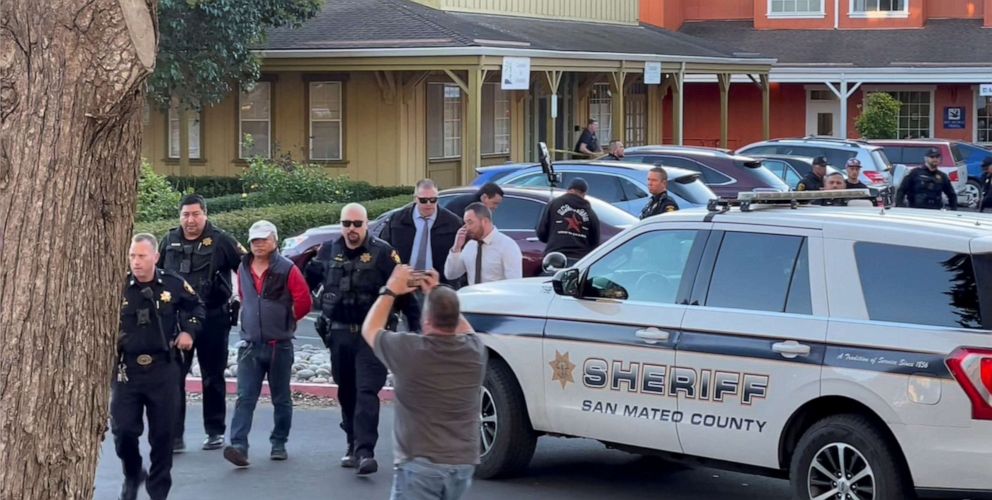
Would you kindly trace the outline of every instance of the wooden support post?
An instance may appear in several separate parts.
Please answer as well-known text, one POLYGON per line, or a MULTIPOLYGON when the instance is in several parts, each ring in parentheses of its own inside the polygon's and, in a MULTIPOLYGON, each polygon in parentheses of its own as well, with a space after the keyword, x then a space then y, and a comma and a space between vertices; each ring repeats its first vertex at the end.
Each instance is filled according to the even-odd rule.
POLYGON ((720 148, 728 148, 729 122, 729 90, 731 82, 731 74, 717 74, 720 93, 720 148))
POLYGON ((683 145, 684 136, 683 131, 683 92, 684 88, 683 75, 681 72, 671 74, 671 89, 673 96, 673 131, 672 142, 676 145, 683 145))
POLYGON ((614 140, 625 141, 625 89, 626 71, 622 70, 610 73, 610 80, 612 95, 611 105, 612 111, 611 119, 612 123, 612 131, 610 140, 614 140))
POLYGON ((762 122, 763 140, 770 140, 770 86, 768 74, 762 74, 760 77, 760 85, 762 92, 762 122))
MULTIPOLYGON (((481 135, 482 93, 483 71, 480 67, 468 70, 468 81, 464 88, 467 100, 467 113, 465 127, 465 135, 462 142, 462 170, 460 178, 461 185, 468 184, 476 175, 475 169, 481 165, 481 135)), ((448 74, 454 79, 453 73, 448 74)))

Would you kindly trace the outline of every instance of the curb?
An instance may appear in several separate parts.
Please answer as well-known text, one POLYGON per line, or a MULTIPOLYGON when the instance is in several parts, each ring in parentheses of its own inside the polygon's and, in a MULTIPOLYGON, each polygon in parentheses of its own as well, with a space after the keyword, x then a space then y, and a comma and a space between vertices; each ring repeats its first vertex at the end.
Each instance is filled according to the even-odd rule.
MULTIPOLYGON (((337 399, 338 386, 334 384, 291 383, 290 388, 291 392, 320 397, 337 399)), ((202 394, 202 379, 195 377, 188 377, 186 380, 186 390, 187 394, 193 393, 198 394, 202 394)), ((394 389, 386 387, 379 392, 379 399, 382 401, 391 401, 395 399, 394 389)), ((235 379, 226 379, 226 393, 229 395, 237 395, 237 384, 235 379)), ((268 382, 264 380, 262 388, 262 395, 270 395, 268 382)))

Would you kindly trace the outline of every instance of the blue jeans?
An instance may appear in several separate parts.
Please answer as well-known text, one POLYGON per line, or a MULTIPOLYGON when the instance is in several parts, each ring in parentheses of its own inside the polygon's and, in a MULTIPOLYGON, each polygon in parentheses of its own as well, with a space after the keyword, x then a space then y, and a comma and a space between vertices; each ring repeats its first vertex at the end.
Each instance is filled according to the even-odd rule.
POLYGON ((292 401, 290 389, 291 368, 294 361, 294 349, 291 339, 282 341, 267 341, 263 343, 250 343, 239 348, 237 377, 238 395, 232 420, 230 441, 232 445, 248 451, 248 435, 251 429, 254 411, 261 392, 263 380, 268 377, 271 398, 274 409, 274 427, 270 436, 270 442, 274 445, 284 445, 288 438, 292 420, 292 401))
POLYGON ((424 458, 415 458, 395 466, 393 489, 391 493, 391 500, 457 500, 465 494, 471 485, 475 465, 457 465, 435 464, 424 458))

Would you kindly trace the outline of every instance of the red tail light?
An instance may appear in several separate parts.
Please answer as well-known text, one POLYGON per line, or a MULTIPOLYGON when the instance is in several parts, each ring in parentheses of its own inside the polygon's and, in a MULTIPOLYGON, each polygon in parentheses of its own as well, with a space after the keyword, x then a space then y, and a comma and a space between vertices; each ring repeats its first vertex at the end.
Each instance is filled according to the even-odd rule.
POLYGON ((865 176, 870 180, 872 184, 877 185, 885 184, 885 178, 883 174, 879 172, 870 171, 865 172, 865 176))
POLYGON ((957 170, 953 170, 949 175, 949 178, 952 183, 954 183, 958 182, 959 178, 959 176, 957 170))
POLYGON ((965 392, 972 404, 972 418, 979 420, 992 420, 992 349, 957 348, 945 362, 956 380, 965 392))

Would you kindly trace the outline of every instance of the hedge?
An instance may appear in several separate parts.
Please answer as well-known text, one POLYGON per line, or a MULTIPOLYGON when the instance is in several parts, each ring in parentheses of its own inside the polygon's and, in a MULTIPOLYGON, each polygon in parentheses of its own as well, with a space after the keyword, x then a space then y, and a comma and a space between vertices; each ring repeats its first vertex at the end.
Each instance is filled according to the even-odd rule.
MULTIPOLYGON (((208 213, 214 215, 249 208, 253 208, 288 203, 284 200, 277 203, 270 203, 258 193, 249 193, 247 194, 233 194, 206 199, 208 213)), ((405 195, 411 198, 414 187, 399 186, 395 187, 379 186, 373 186, 363 182, 349 183, 355 189, 349 191, 347 196, 339 196, 327 201, 330 203, 344 203, 367 200, 373 200, 405 195)), ((304 202, 312 202, 315 200, 304 200, 304 202)))
POLYGON ((239 177, 216 176, 167 176, 166 179, 177 191, 182 192, 189 190, 206 198, 210 198, 243 192, 242 181, 239 177))
MULTIPOLYGON (((307 204, 293 204, 237 210, 209 216, 211 223, 235 236, 239 241, 246 242, 249 228, 255 222, 261 219, 268 220, 276 225, 281 239, 298 235, 308 229, 323 225, 338 223, 343 203, 309 203, 307 204)), ((411 201, 410 193, 398 196, 362 202, 368 211, 369 219, 373 219, 385 212, 403 206, 411 201)), ((171 229, 178 226, 178 219, 165 219, 156 221, 135 224, 135 233, 148 232, 161 238, 171 229)))

